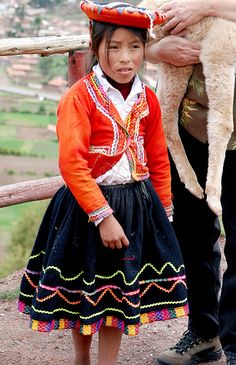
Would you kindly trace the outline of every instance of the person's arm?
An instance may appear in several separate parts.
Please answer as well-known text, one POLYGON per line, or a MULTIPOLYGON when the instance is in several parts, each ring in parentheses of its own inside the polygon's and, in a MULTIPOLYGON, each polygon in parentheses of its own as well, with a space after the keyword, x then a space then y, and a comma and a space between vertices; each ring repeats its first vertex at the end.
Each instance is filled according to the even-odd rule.
POLYGON ((160 62, 164 62, 172 64, 176 66, 182 66, 199 63, 200 43, 192 42, 181 37, 173 35, 171 35, 164 38, 158 42, 154 41, 150 41, 146 46, 145 51, 145 57, 148 62, 156 64, 160 62))
POLYGON ((167 21, 163 27, 163 31, 170 31, 171 34, 177 34, 183 30, 188 26, 196 22, 206 16, 217 16, 225 18, 236 22, 236 1, 234 0, 173 0, 169 0, 159 8, 167 13, 167 21))
POLYGON ((145 52, 147 61, 153 63, 165 62, 170 63, 176 66, 183 66, 199 63, 200 43, 191 42, 179 36, 181 33, 187 26, 196 22, 205 16, 220 16, 236 22, 236 1, 234 0, 210 0, 169 0, 159 8, 167 13, 167 21, 163 28, 164 31, 170 31, 170 35, 158 42, 152 41, 147 44, 145 52))

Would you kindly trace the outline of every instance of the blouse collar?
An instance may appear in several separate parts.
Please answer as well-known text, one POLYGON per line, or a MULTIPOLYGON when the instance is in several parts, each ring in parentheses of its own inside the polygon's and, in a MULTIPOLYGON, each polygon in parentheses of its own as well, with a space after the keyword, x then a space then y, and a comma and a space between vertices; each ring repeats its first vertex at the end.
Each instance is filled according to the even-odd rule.
MULTIPOLYGON (((96 64, 93 68, 93 70, 95 74, 98 78, 101 83, 103 88, 106 93, 110 91, 108 90, 117 90, 116 88, 109 83, 104 73, 99 64, 96 64)), ((127 99, 126 100, 133 97, 134 96, 141 93, 143 91, 142 84, 142 83, 138 75, 137 74, 134 78, 134 79, 130 93, 127 99)))

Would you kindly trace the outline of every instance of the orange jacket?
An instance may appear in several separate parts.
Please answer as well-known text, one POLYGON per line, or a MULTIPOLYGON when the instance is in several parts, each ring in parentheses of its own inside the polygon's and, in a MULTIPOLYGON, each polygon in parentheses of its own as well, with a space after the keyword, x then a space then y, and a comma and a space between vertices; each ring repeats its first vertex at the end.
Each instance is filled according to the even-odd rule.
POLYGON ((58 114, 57 132, 59 143, 59 166, 62 177, 76 199, 92 221, 102 218, 112 213, 112 212, 95 179, 107 171, 118 162, 124 152, 127 154, 131 170, 132 176, 135 180, 144 180, 150 176, 152 183, 164 206, 167 207, 171 205, 171 192, 170 169, 166 144, 161 121, 160 108, 155 93, 143 84, 143 90, 124 123, 116 109, 104 92, 94 72, 87 76, 73 85, 65 94, 60 101, 58 107, 58 114))

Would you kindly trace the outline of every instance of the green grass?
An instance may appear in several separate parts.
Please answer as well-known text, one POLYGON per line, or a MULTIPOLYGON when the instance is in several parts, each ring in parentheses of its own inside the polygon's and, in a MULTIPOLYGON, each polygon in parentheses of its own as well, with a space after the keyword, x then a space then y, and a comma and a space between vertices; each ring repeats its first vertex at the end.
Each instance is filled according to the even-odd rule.
MULTIPOLYGON (((5 155, 14 155, 29 156, 49 158, 57 158, 58 154, 58 149, 56 136, 51 135, 50 139, 46 140, 36 140, 24 139, 23 135, 20 139, 18 136, 18 129, 22 124, 20 117, 15 123, 19 123, 19 126, 10 124, 14 122, 11 116, 18 113, 2 113, 0 116, 0 154, 5 155), (9 114, 10 118, 8 119, 9 114)), ((30 117, 38 121, 38 125, 43 124, 42 121, 46 121, 40 116, 32 116, 30 113, 30 117)), ((18 115, 22 117, 22 113, 18 115)), ((25 119, 23 123, 27 123, 25 119)))
POLYGON ((31 112, 33 113, 37 113, 38 109, 39 111, 40 106, 43 106, 48 114, 52 114, 54 116, 54 120, 56 118, 57 102, 48 100, 44 100, 43 102, 39 102, 37 99, 33 98, 26 97, 22 99, 20 103, 20 108, 19 106, 18 111, 22 111, 26 110, 31 112))
POLYGON ((3 112, 15 110, 19 112, 26 111, 30 113, 37 113, 40 107, 42 106, 46 109, 46 114, 51 114, 55 116, 56 116, 57 105, 58 103, 57 101, 49 100, 46 99, 42 101, 39 101, 38 98, 33 97, 29 96, 24 96, 16 94, 14 96, 14 105, 12 101, 13 96, 12 93, 9 93, 0 91, 1 107, 1 112, 3 112))
POLYGON ((52 141, 25 141, 14 139, 7 139, 9 140, 5 140, 1 141, 0 150, 0 154, 5 155, 27 156, 32 157, 50 158, 54 158, 56 159, 58 155, 58 147, 56 142, 52 141))
MULTIPOLYGON (((0 208, 0 241, 4 250, 5 253, 10 244, 12 232, 16 229, 18 222, 20 218, 23 214, 29 207, 34 206, 34 203, 27 203, 23 204, 20 204, 2 208, 0 208)), ((11 273, 3 267, 7 260, 6 254, 1 257, 0 264, 0 277, 4 277, 11 273)))
POLYGON ((0 208, 0 226, 2 231, 7 233, 11 233, 16 226, 18 222, 19 217, 21 217, 24 211, 28 208, 32 206, 32 207, 37 206, 37 202, 28 202, 30 203, 26 203, 14 205, 7 207, 0 208))
POLYGON ((13 272, 24 267, 30 254, 37 232, 48 202, 47 200, 43 201, 39 201, 9 206, 10 207, 0 208, 0 242, 2 243, 3 251, 2 249, 3 254, 0 260, 0 278, 6 277, 13 272))
POLYGON ((40 156, 48 158, 57 158, 58 156, 58 146, 56 142, 50 141, 38 141, 40 142, 35 142, 31 150, 31 153, 37 155, 35 156, 40 156))
POLYGON ((7 301, 11 300, 16 299, 19 297, 20 290, 18 289, 17 289, 10 291, 6 291, 0 292, 0 301, 7 301))
POLYGON ((1 112, 0 115, 0 124, 5 125, 11 125, 25 127, 42 127, 46 128, 48 124, 55 124, 56 122, 56 116, 52 115, 43 115, 33 114, 28 112, 24 113, 14 112, 1 112))
POLYGON ((0 136, 1 144, 4 139, 8 140, 14 137, 16 137, 16 132, 17 134, 16 127, 11 126, 3 124, 2 126, 1 124, 0 131, 0 136))

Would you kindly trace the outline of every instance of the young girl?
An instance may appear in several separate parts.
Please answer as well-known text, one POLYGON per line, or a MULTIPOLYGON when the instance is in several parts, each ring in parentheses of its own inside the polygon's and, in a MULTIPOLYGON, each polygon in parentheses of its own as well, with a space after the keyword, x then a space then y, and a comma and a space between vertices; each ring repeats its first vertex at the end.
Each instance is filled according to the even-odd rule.
POLYGON ((99 332, 98 365, 115 365, 118 353, 122 334, 137 335, 141 324, 183 316, 187 314, 186 291, 184 269, 178 245, 167 215, 171 215, 170 171, 167 150, 161 122, 160 108, 155 94, 141 82, 137 73, 142 65, 144 57, 144 46, 147 39, 147 27, 161 20, 158 13, 150 14, 125 3, 112 3, 104 5, 82 0, 81 7, 91 20, 91 45, 97 60, 92 72, 69 89, 59 102, 57 131, 59 143, 59 166, 66 185, 55 194, 43 219, 21 286, 19 310, 30 315, 32 329, 40 331, 50 331, 54 329, 72 329, 75 350, 74 365, 89 365, 91 340, 94 333, 99 332), (132 20, 133 27, 128 26, 132 20))

